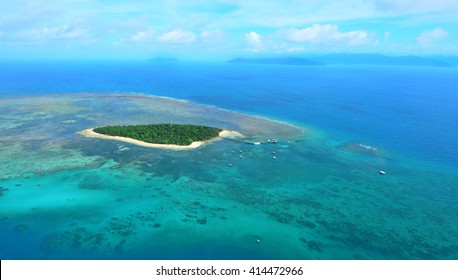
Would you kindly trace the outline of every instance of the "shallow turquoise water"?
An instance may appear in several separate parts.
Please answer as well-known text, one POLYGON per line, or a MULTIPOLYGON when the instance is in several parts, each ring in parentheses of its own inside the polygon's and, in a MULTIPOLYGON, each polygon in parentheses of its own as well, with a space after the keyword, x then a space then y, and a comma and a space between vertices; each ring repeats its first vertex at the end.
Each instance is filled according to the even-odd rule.
POLYGON ((57 96, 14 97, 1 99, 0 156, 0 259, 458 259, 458 202, 457 172, 453 167, 416 159, 366 141, 328 133, 311 127, 297 128, 286 124, 180 101, 127 94, 74 94, 57 96), (82 137, 74 132, 90 127, 109 124, 142 123, 146 121, 208 124, 240 131, 251 139, 279 138, 279 143, 256 146, 222 140, 191 151, 176 151, 146 148, 120 142, 82 137), (378 170, 384 170, 388 173, 382 177, 378 170))

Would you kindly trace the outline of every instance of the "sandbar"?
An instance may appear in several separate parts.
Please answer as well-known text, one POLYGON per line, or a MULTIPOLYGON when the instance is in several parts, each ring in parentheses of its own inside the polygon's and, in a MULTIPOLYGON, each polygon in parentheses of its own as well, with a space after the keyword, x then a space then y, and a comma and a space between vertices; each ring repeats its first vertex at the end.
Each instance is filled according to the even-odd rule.
POLYGON ((166 149, 181 150, 194 149, 199 147, 205 144, 225 138, 232 138, 230 139, 236 138, 243 137, 243 135, 237 131, 223 130, 219 133, 219 136, 205 141, 196 141, 187 146, 171 144, 161 144, 151 143, 145 142, 130 138, 118 136, 112 136, 96 133, 93 128, 90 128, 76 133, 87 137, 91 137, 105 139, 120 141, 129 143, 145 147, 166 149))

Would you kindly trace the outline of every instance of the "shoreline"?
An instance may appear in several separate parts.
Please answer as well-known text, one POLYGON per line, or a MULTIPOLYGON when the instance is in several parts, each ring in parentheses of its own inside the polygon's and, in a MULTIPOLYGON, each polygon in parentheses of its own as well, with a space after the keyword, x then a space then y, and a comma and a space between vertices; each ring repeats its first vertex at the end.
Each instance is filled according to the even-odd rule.
POLYGON ((185 146, 173 144, 164 144, 150 143, 126 137, 116 136, 112 136, 96 133, 93 128, 89 128, 75 133, 87 137, 103 139, 119 141, 129 143, 136 145, 145 147, 166 149, 179 150, 183 150, 194 149, 202 146, 209 143, 223 139, 223 137, 228 138, 234 138, 243 137, 243 135, 237 131, 223 130, 219 133, 219 136, 203 141, 197 141, 193 142, 189 145, 185 146))

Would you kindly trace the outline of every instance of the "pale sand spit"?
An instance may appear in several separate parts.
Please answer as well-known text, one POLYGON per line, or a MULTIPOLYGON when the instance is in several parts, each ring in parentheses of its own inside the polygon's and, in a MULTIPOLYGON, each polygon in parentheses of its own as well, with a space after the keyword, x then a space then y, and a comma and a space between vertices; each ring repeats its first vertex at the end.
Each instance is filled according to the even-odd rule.
POLYGON ((224 130, 219 133, 219 136, 205 141, 198 141, 194 142, 187 146, 178 145, 170 144, 158 144, 145 142, 130 138, 117 136, 112 136, 101 134, 94 132, 94 128, 90 128, 76 133, 87 137, 91 137, 105 139, 120 141, 129 143, 145 147, 158 148, 166 149, 181 150, 192 149, 197 148, 205 144, 224 138, 235 138, 244 137, 240 132, 234 131, 224 130))

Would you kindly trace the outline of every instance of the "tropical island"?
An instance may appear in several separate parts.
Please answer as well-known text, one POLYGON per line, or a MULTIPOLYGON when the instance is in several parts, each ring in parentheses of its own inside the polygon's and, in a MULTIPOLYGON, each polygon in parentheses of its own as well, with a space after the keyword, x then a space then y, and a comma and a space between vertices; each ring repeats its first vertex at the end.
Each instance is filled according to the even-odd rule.
POLYGON ((310 55, 306 57, 276 57, 254 58, 234 58, 225 62, 232 63, 259 64, 297 65, 311 65, 309 66, 318 65, 375 65, 398 66, 416 66, 439 67, 447 67, 456 66, 457 57, 449 57, 445 56, 441 57, 425 56, 389 56, 378 54, 344 54, 314 55, 310 55))
POLYGON ((112 126, 107 126, 87 129, 77 133, 85 136, 122 141, 142 146, 160 148, 183 149, 196 148, 204 144, 218 139, 222 137, 234 138, 243 136, 235 131, 231 131, 213 127, 199 125, 181 124, 149 124, 147 125, 134 125, 112 126))

